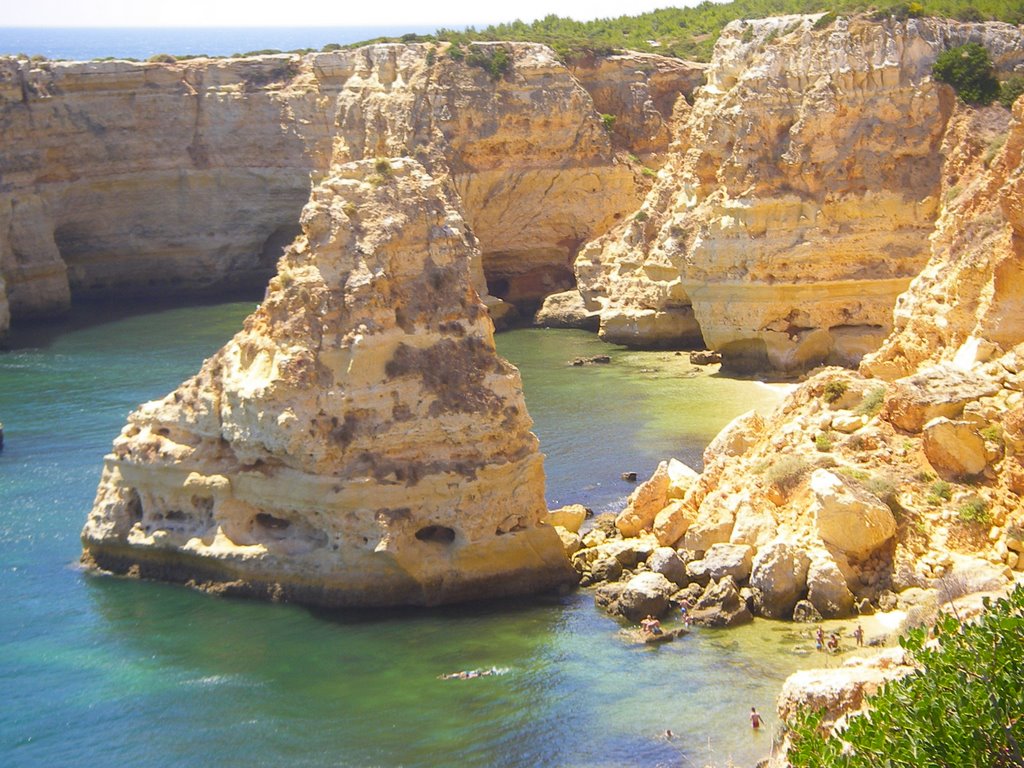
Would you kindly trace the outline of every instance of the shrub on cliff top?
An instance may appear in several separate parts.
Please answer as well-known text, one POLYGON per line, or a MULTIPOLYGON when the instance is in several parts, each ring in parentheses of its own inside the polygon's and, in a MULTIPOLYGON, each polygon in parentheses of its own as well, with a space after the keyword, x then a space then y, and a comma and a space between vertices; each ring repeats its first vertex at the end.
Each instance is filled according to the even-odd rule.
POLYGON ((936 80, 952 85, 961 100, 968 104, 977 105, 988 105, 999 96, 1000 86, 993 73, 992 63, 986 49, 978 43, 970 43, 948 49, 938 56, 933 67, 933 75, 936 80))
POLYGON ((886 685, 878 695, 867 698, 867 713, 851 718, 845 730, 837 736, 825 736, 821 730, 823 712, 803 711, 793 724, 788 759, 793 768, 918 768, 925 766, 957 766, 963 768, 1007 768, 1024 765, 1021 751, 1024 735, 1024 587, 1018 585, 1007 599, 985 600, 987 611, 977 622, 965 623, 949 613, 938 617, 934 629, 937 642, 929 645, 926 629, 914 629, 899 641, 920 668, 918 672, 886 685))
POLYGON ((1012 107, 1017 98, 1024 94, 1024 76, 1015 75, 1000 83, 999 95, 998 99, 1001 104, 1008 109, 1012 107))

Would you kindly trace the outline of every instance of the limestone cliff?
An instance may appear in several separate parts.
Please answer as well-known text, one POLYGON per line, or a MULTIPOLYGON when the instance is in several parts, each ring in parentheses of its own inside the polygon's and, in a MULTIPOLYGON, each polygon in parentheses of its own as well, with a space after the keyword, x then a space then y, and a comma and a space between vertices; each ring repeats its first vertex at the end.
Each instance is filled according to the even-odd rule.
POLYGON ((133 412, 106 461, 94 508, 83 531, 84 561, 112 571, 184 582, 215 591, 326 605, 432 604, 545 589, 575 580, 554 529, 540 522, 546 514, 542 460, 523 400, 518 372, 495 354, 490 319, 470 281, 475 247, 449 182, 433 178, 414 160, 339 163, 315 189, 301 216, 302 233, 284 255, 261 306, 247 319, 243 330, 176 391, 133 412))
POLYGON ((958 106, 943 143, 943 203, 927 266, 897 303, 895 330, 878 352, 864 359, 860 373, 827 367, 807 380, 768 419, 751 414, 729 425, 705 450, 703 473, 677 493, 656 474, 620 516, 617 525, 626 536, 646 529, 662 543, 690 552, 690 569, 708 571, 699 564, 732 548, 745 548, 752 557, 748 594, 756 610, 773 617, 800 615, 844 616, 872 605, 916 604, 931 589, 934 601, 1004 585, 1024 569, 1024 325, 1021 321, 1024 274, 1024 99, 1019 99, 1011 116, 999 107, 977 110, 958 106))
POLYGON ((642 345, 682 345, 703 342, 725 354, 727 365, 797 370, 825 360, 853 365, 888 335, 894 301, 929 259, 927 241, 942 203, 942 144, 955 99, 950 88, 932 82, 929 71, 937 54, 947 47, 974 40, 985 44, 1004 73, 1024 63, 1024 38, 1018 28, 1002 24, 969 24, 933 19, 873 22, 860 17, 819 23, 820 16, 796 16, 730 23, 717 44, 704 87, 699 90, 670 159, 641 209, 613 232, 584 248, 575 265, 580 287, 591 308, 600 309, 603 335, 610 341, 642 345))
MULTIPOLYGON (((194 293, 266 282, 282 249, 298 231, 297 220, 313 181, 323 177, 331 160, 417 155, 438 177, 450 173, 481 246, 488 278, 506 298, 533 301, 574 283, 570 265, 580 244, 603 232, 640 201, 645 180, 618 159, 590 95, 546 47, 528 44, 478 44, 472 50, 485 58, 501 46, 511 64, 500 77, 446 54, 444 46, 382 44, 349 51, 171 63, 0 61, 0 119, 5 129, 0 157, 0 268, 14 319, 53 315, 78 299, 194 293)), ((693 85, 692 68, 658 66, 647 75, 630 60, 607 63, 585 82, 598 89, 604 76, 650 95, 615 105, 639 151, 658 145, 664 128, 651 114, 693 85)))

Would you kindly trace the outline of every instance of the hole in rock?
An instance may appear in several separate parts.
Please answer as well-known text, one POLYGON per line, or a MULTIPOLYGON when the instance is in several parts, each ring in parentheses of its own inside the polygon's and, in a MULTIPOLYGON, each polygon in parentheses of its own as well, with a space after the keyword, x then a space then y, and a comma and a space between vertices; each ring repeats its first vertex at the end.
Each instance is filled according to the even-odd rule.
POLYGON ((276 517, 267 513, 258 513, 255 517, 256 523, 270 530, 286 530, 290 525, 290 521, 276 517))
POLYGON ((435 525, 431 525, 420 529, 416 532, 415 536, 418 540, 445 544, 449 544, 453 542, 455 538, 455 531, 448 527, 435 525))

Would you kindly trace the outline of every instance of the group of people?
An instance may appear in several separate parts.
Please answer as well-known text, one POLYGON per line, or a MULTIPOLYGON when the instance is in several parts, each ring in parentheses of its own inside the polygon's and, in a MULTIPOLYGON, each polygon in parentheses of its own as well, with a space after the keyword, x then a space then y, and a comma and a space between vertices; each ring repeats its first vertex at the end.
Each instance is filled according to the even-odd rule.
MULTIPOLYGON (((827 650, 832 653, 838 652, 840 648, 840 642, 839 635, 835 632, 830 633, 827 642, 825 639, 825 632, 820 625, 816 631, 816 649, 819 651, 827 650)), ((865 634, 862 626, 859 623, 852 634, 858 647, 864 646, 864 638, 865 634)))
POLYGON ((658 619, 649 614, 640 623, 640 629, 642 633, 649 635, 661 635, 663 632, 660 622, 658 619))

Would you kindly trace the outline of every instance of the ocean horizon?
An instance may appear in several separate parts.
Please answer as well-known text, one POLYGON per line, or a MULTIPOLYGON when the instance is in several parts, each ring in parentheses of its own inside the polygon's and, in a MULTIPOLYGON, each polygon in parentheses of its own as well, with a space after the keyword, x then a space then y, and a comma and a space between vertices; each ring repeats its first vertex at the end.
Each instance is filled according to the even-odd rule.
POLYGON ((395 24, 382 26, 325 27, 138 27, 0 28, 0 55, 41 55, 48 59, 71 60, 89 60, 113 57, 144 60, 155 54, 226 56, 267 49, 286 51, 310 48, 318 50, 331 43, 343 45, 383 37, 396 37, 409 33, 430 34, 438 30, 437 26, 395 24))

